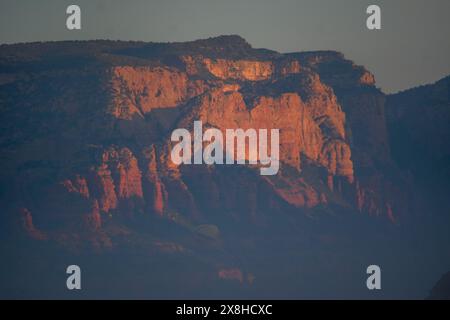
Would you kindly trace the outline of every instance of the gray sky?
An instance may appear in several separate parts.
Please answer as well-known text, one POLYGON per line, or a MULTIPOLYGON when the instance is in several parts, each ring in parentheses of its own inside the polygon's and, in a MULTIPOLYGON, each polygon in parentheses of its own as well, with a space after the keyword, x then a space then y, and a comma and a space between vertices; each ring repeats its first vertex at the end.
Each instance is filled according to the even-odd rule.
POLYGON ((110 39, 156 41, 185 41, 225 34, 239 34, 254 46, 285 52, 327 49, 338 50, 357 63, 364 65, 375 74, 378 85, 387 93, 435 81, 450 73, 450 0, 251 0, 41 0, 0 0, 0 43, 77 39, 110 39), (370 31, 365 28, 366 9, 369 4, 379 4, 382 11, 382 31, 370 31), (65 26, 66 8, 69 4, 78 4, 82 11, 82 31, 68 31, 65 26))

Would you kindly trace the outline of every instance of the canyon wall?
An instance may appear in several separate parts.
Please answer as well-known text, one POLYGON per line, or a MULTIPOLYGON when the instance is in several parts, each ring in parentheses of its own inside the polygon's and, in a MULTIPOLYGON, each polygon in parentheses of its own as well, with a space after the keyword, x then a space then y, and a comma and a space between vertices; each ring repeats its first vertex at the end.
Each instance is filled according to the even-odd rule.
POLYGON ((57 238, 65 230, 90 230, 97 233, 111 218, 132 219, 138 216, 152 215, 173 220, 203 223, 224 219, 263 224, 284 212, 308 216, 324 210, 340 210, 377 216, 398 224, 412 208, 407 177, 392 158, 385 108, 385 95, 377 88, 373 74, 333 51, 282 54, 267 50, 251 48, 241 37, 229 36, 185 44, 154 44, 105 42, 17 45, 0 48, 0 65, 9 66, 0 75, 1 126, 2 202, 8 202, 8 220, 20 213, 27 231, 37 239, 57 238), (222 130, 239 128, 280 129, 280 171, 276 176, 262 177, 254 166, 235 167, 175 165, 170 158, 172 129, 181 128, 191 129, 195 120, 201 120, 204 127, 214 127, 222 130), (55 65, 50 62, 59 55, 64 64, 55 65), (12 62, 8 59, 20 51, 25 53, 12 62))

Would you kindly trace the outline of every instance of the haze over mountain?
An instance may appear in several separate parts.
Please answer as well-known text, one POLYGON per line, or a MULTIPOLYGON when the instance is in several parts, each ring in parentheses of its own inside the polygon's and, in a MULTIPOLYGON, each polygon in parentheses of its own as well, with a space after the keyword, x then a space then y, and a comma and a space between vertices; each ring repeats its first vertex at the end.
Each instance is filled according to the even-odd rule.
POLYGON ((260 297, 370 297, 365 290, 365 268, 373 258, 385 263, 388 278, 398 279, 385 294, 396 297, 423 295, 449 266, 447 234, 435 228, 434 222, 449 219, 449 133, 449 79, 387 97, 376 85, 373 74, 333 50, 284 54, 265 49, 254 49, 240 36, 223 36, 183 43, 151 43, 114 41, 50 42, 0 46, 0 172, 3 236, 9 240, 2 245, 7 268, 14 268, 13 276, 3 282, 11 296, 52 296, 61 293, 50 285, 58 282, 56 267, 76 258, 90 266, 89 277, 95 284, 87 296, 142 297, 202 297, 210 286, 217 296, 260 297), (280 171, 274 176, 260 176, 257 166, 176 165, 170 160, 171 132, 177 128, 191 129, 195 120, 202 120, 204 128, 233 129, 280 129, 280 171), (410 293, 404 285, 411 273, 425 272, 420 265, 398 276, 411 255, 429 258, 430 267, 410 293), (13 279, 33 277, 37 271, 45 273, 45 290, 18 288, 13 279), (102 285, 115 271, 115 291, 103 292, 102 285), (21 254, 29 264, 18 266, 21 254), (117 265, 103 275, 101 269, 117 265), (32 261, 35 270, 26 269, 32 261), (410 240, 419 242, 413 249, 410 240))

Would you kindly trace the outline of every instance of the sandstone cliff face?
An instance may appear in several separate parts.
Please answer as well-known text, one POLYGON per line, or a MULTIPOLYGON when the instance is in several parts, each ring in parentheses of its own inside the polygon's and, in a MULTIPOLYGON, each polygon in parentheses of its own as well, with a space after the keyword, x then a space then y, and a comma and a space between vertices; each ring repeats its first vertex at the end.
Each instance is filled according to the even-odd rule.
POLYGON ((301 66, 299 61, 294 59, 284 59, 277 63, 276 64, 276 72, 282 76, 286 76, 290 74, 297 74, 301 72, 301 66))
POLYGON ((213 60, 209 59, 205 59, 204 62, 206 69, 215 76, 223 80, 231 79, 236 80, 236 79, 243 80, 255 81, 266 80, 272 75, 273 71, 273 63, 266 61, 258 61, 238 60, 236 61, 223 59, 213 60))
POLYGON ((102 229, 105 223, 116 216, 129 217, 153 215, 178 221, 214 221, 219 213, 235 221, 246 220, 257 225, 287 209, 307 213, 325 206, 341 206, 366 213, 386 217, 395 222, 402 209, 401 182, 392 183, 384 168, 389 167, 396 171, 392 164, 384 106, 384 96, 375 86, 373 75, 334 52, 315 52, 283 55, 278 53, 253 49, 239 40, 230 44, 230 48, 213 39, 204 43, 199 49, 177 44, 158 47, 134 45, 111 44, 112 60, 95 61, 108 57, 96 54, 85 68, 74 68, 69 65, 49 71, 39 63, 24 76, 20 71, 21 64, 11 71, 14 76, 0 86, 0 96, 5 117, 2 121, 2 150, 3 178, 12 180, 15 187, 10 195, 27 208, 25 228, 36 237, 43 238, 31 222, 31 213, 43 227, 51 216, 53 230, 82 225, 95 232, 102 229), (177 128, 191 129, 195 120, 202 120, 204 127, 215 127, 224 132, 228 129, 280 129, 280 173, 272 177, 261 177, 255 167, 223 168, 216 166, 185 165, 177 166, 170 161, 170 133, 177 128), (51 88, 48 95, 43 93, 43 81, 51 88), (36 94, 35 101, 29 100, 27 93, 36 94), (23 123, 20 127, 11 128, 10 123, 23 123))
MULTIPOLYGON (((194 119, 202 120, 205 124, 221 129, 225 136, 225 129, 235 129, 242 128, 244 131, 250 128, 257 129, 280 129, 280 160, 300 170, 300 152, 314 153, 312 145, 321 143, 321 138, 320 131, 308 114, 299 96, 295 94, 285 94, 278 98, 268 97, 261 97, 257 104, 250 109, 244 101, 242 94, 238 92, 234 92, 226 94, 221 90, 217 90, 205 95, 200 102, 191 115, 180 123, 180 127, 187 126, 191 126, 194 119), (303 123, 305 127, 300 127, 298 123, 303 123)), ((248 150, 245 157, 248 161, 248 150)))
MULTIPOLYGON (((290 55, 300 61, 304 69, 310 69, 320 77, 321 82, 332 88, 334 94, 345 117, 345 140, 350 148, 354 174, 357 182, 353 187, 356 192, 357 207, 363 212, 376 216, 384 216, 394 221, 393 216, 401 216, 411 212, 411 207, 405 204, 412 201, 406 199, 411 197, 410 192, 406 186, 410 184, 406 175, 398 173, 401 171, 392 160, 390 147, 391 143, 387 126, 387 120, 385 108, 385 95, 375 87, 375 80, 373 75, 363 67, 355 65, 354 63, 343 58, 342 54, 328 51, 317 53, 309 52, 290 55)), ((334 132, 342 132, 340 128, 334 132)), ((331 127, 336 129, 336 124, 331 127)))
POLYGON ((142 116, 154 109, 165 108, 173 108, 184 102, 188 99, 201 93, 203 89, 200 82, 190 81, 185 73, 167 68, 162 68, 158 67, 154 68, 142 67, 136 68, 126 66, 122 67, 116 67, 111 70, 111 89, 113 93, 111 105, 111 113, 118 118, 130 121, 135 113, 142 116))

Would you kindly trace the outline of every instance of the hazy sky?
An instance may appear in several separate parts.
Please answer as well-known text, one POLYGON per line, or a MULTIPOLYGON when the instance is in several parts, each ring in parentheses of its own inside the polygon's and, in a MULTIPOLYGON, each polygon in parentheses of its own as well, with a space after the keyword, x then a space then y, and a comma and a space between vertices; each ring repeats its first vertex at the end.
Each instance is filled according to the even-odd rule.
POLYGON ((379 86, 387 93, 426 83, 433 82, 450 73, 450 0, 251 0, 48 0, 0 0, 0 43, 74 39, 109 39, 159 41, 184 41, 224 34, 239 34, 255 47, 262 47, 284 52, 327 49, 338 50, 357 63, 364 65, 375 74, 379 86), (369 4, 379 4, 382 11, 382 31, 370 31, 365 28, 366 9, 369 4), (78 4, 82 11, 82 31, 68 31, 65 24, 66 16, 65 9, 70 4, 78 4))

